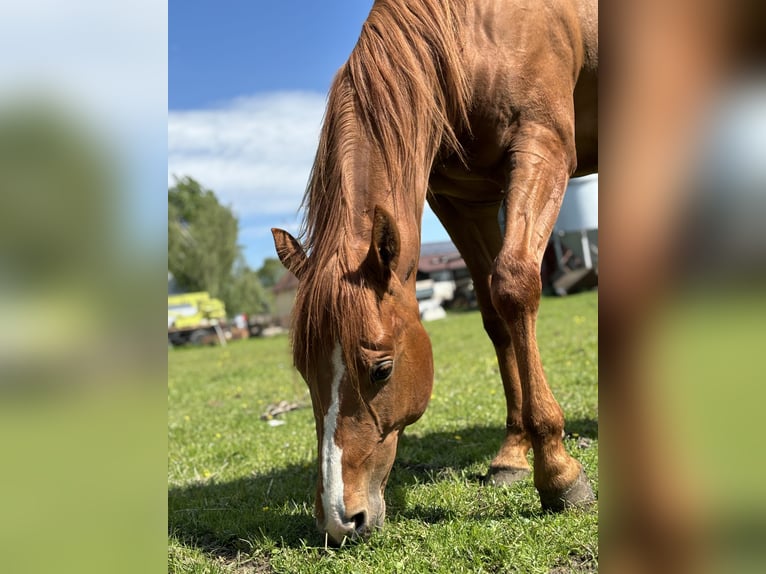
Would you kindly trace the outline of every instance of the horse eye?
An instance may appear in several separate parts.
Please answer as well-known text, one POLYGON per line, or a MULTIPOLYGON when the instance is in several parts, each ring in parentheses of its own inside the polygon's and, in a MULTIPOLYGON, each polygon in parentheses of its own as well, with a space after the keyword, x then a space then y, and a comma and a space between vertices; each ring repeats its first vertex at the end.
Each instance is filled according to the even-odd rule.
POLYGON ((393 361, 389 360, 384 360, 374 365, 370 372, 371 381, 375 383, 381 383, 389 379, 391 375, 393 366, 393 361))

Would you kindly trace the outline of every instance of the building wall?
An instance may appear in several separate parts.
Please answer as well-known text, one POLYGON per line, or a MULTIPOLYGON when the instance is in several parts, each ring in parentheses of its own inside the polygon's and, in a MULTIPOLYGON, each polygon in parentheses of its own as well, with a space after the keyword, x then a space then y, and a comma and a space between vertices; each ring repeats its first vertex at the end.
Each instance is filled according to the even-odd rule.
POLYGON ((278 324, 283 327, 288 328, 290 325, 290 317, 296 295, 296 290, 292 289, 278 292, 275 296, 275 314, 278 324))

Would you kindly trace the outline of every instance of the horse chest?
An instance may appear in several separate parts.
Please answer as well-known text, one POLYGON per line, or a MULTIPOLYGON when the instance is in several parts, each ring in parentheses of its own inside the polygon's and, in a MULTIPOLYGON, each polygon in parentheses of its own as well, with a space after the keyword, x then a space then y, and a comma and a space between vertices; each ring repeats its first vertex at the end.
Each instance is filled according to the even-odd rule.
POLYGON ((468 144, 464 146, 466 161, 461 161, 457 156, 452 155, 441 161, 436 161, 432 169, 429 183, 432 192, 457 197, 494 201, 502 193, 507 181, 507 156, 502 149, 492 137, 475 138, 468 144))

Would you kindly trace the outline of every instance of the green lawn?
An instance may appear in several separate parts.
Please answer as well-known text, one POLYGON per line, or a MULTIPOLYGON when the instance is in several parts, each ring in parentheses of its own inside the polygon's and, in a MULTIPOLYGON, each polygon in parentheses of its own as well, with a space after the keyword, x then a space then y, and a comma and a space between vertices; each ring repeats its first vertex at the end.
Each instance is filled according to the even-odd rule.
MULTIPOLYGON (((485 487, 479 482, 502 440, 505 416, 503 393, 492 345, 484 334, 478 312, 450 314, 447 319, 425 324, 433 343, 435 366, 434 393, 427 412, 404 433, 386 493, 386 525, 367 542, 327 550, 312 517, 316 473, 316 439, 311 408, 302 408, 278 417, 286 423, 275 427, 259 418, 269 404, 284 400, 309 402, 304 382, 292 367, 287 336, 235 342, 226 347, 176 349, 169 352, 168 392, 169 396, 169 572, 347 572, 351 573, 424 572, 508 572, 531 573, 596 572, 598 509, 551 514, 543 513, 530 478, 512 487, 485 487)), ((567 448, 583 463, 597 493, 598 487, 597 334, 597 292, 561 298, 543 298, 537 334, 549 382, 566 415, 567 448)))

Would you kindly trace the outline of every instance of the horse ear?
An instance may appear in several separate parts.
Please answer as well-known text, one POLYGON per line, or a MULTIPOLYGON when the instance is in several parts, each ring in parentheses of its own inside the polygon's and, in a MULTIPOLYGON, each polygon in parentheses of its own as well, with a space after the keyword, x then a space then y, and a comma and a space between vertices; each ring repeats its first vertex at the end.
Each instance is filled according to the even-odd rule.
POLYGON ((371 243, 365 263, 369 271, 379 279, 386 287, 392 273, 396 270, 400 252, 400 240, 397 226, 392 216, 380 206, 376 206, 373 215, 371 243))
POLYGON ((286 231, 276 228, 271 229, 277 253, 283 265, 300 280, 307 258, 306 253, 298 241, 286 231))

